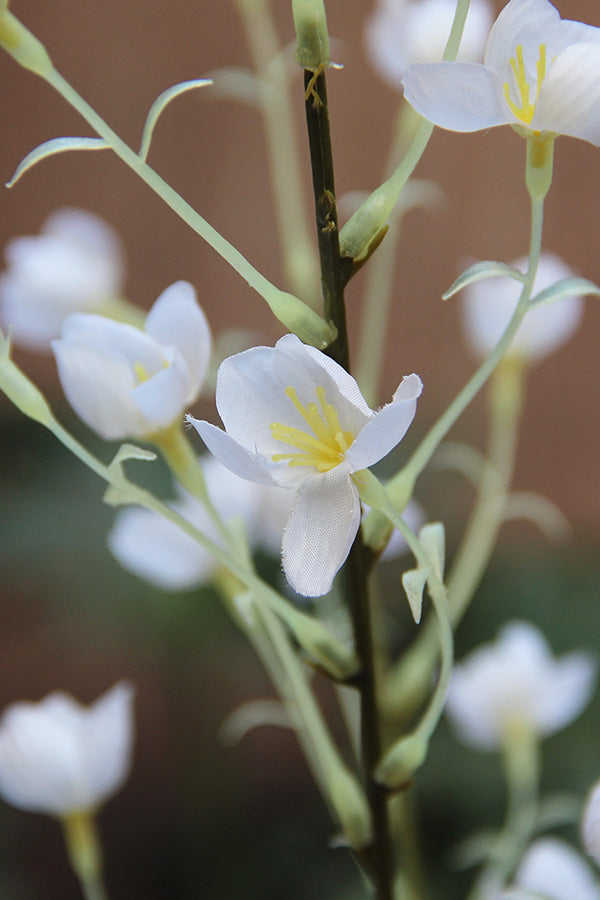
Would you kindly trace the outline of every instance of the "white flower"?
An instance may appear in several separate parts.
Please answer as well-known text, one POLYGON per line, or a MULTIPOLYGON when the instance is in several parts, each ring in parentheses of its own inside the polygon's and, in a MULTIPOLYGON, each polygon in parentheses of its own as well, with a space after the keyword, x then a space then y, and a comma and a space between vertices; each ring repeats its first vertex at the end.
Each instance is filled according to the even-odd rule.
MULTIPOLYGON (((464 290, 461 298, 464 328, 468 341, 477 355, 484 357, 490 353, 502 335, 516 307, 522 286, 515 280, 506 276, 470 283, 464 290)), ((578 295, 534 308, 527 313, 508 351, 510 355, 518 355, 528 361, 536 361, 551 353, 570 339, 579 325, 583 312, 583 299, 578 295)), ((561 280, 575 275, 560 258, 550 253, 542 253, 534 286, 534 294, 561 280)), ((529 258, 523 257, 511 265, 525 272, 529 258)))
POLYGON ((483 64, 448 62, 416 64, 409 68, 404 79, 405 97, 419 113, 437 125, 451 130, 468 132, 505 124, 516 126, 527 135, 534 133, 566 134, 600 145, 600 28, 569 20, 561 20, 558 11, 546 0, 510 0, 497 19, 489 34, 483 64))
MULTIPOLYGON (((219 565, 214 556, 174 524, 153 511, 132 506, 120 510, 108 538, 109 548, 121 565, 130 572, 166 590, 179 591, 196 587, 211 580, 219 565)), ((238 477, 213 457, 208 456, 202 464, 208 493, 218 513, 225 522, 238 515, 244 522, 251 547, 263 546, 270 550, 279 550, 284 523, 277 499, 282 496, 289 514, 289 493, 279 488, 260 485, 238 477)), ((180 492, 179 498, 169 505, 220 547, 223 543, 217 529, 202 503, 187 493, 180 492)))
MULTIPOLYGON (((367 23, 365 37, 367 53, 374 66, 389 83, 396 87, 401 87, 403 74, 411 63, 437 61, 442 59, 456 9, 456 0, 380 0, 367 23)), ((478 61, 482 59, 486 40, 492 23, 492 10, 488 0, 471 0, 457 59, 478 61)))
POLYGON ((15 341, 36 350, 48 350, 51 340, 59 336, 63 320, 69 313, 100 311, 104 304, 119 298, 122 290, 123 274, 122 248, 117 233, 98 217, 86 211, 66 208, 57 211, 46 219, 38 236, 19 237, 9 241, 5 248, 6 270, 0 277, 0 323, 4 331, 10 326, 15 341))
POLYGON ((600 780, 591 789, 587 798, 585 805, 581 823, 581 834, 584 847, 589 856, 598 864, 600 864, 600 780))
POLYGON ((571 653, 559 659, 554 659, 542 634, 531 623, 513 622, 502 628, 495 643, 482 646, 470 654, 466 660, 456 666, 451 679, 446 710, 461 739, 479 750, 492 750, 501 747, 507 734, 514 730, 529 729, 544 737, 563 728, 578 716, 591 697, 596 677, 596 664, 588 654, 581 652, 571 653))
POLYGON ((519 898, 539 897, 545 900, 600 900, 600 888, 592 870, 575 850, 564 841, 551 837, 546 837, 537 840, 532 844, 521 861, 514 878, 514 884, 523 891, 509 891, 501 894, 499 900, 510 900, 519 898))
POLYGON ((360 522, 360 502, 353 476, 381 459, 401 440, 413 419, 422 385, 416 374, 404 377, 391 402, 376 413, 368 407, 354 379, 334 361, 290 334, 280 339, 274 348, 256 347, 226 359, 219 368, 216 395, 217 408, 227 431, 188 416, 211 452, 238 475, 265 484, 274 484, 298 490, 282 541, 283 567, 291 586, 301 595, 316 596, 326 593, 350 549, 360 522))
POLYGON ((209 363, 211 344, 211 335, 205 315, 197 303, 194 289, 188 282, 178 281, 163 291, 148 314, 144 330, 96 315, 76 313, 64 320, 61 339, 52 342, 62 386, 67 398, 79 416, 103 438, 147 437, 172 424, 197 397, 209 363))
POLYGON ((129 773, 133 734, 132 709, 133 689, 122 681, 105 693, 91 707, 84 707, 67 694, 55 692, 38 703, 20 702, 7 707, 0 719, 0 793, 7 802, 23 810, 45 813, 60 817, 73 813, 93 810, 121 787, 129 773))

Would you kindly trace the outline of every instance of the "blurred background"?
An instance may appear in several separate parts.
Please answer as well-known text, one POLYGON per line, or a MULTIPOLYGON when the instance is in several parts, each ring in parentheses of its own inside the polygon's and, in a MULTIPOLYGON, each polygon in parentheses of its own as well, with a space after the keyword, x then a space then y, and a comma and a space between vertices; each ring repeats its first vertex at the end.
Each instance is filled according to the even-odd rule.
MULTIPOLYGON (((333 828, 290 733, 258 728, 233 749, 221 745, 218 726, 242 701, 272 693, 259 665, 210 592, 169 596, 121 571, 104 544, 114 513, 100 502, 104 488, 48 435, 0 399, 1 593, 0 708, 17 699, 37 699, 59 687, 88 703, 123 676, 135 682, 138 734, 134 769, 126 787, 101 814, 111 900, 211 898, 277 900, 351 900, 360 883, 348 854, 328 847, 333 828)), ((553 547, 529 525, 507 525, 492 564, 457 639, 458 654, 493 635, 507 618, 530 618, 542 627, 557 653, 579 645, 596 650, 600 631, 600 566, 598 562, 600 390, 597 368, 600 310, 591 298, 577 337, 531 373, 514 485, 544 494, 558 505, 573 526, 573 541, 553 547)), ((412 447, 463 385, 475 365, 462 340, 456 304, 439 298, 468 261, 489 258, 510 261, 527 251, 529 224, 523 174, 525 144, 508 127, 468 136, 436 131, 416 174, 439 182, 447 198, 437 209, 410 213, 403 227, 380 401, 387 400, 403 374, 416 370, 426 386, 407 446, 412 447)), ((249 54, 234 3, 203 0, 106 0, 99 2, 14 0, 10 8, 46 45, 56 66, 129 144, 137 147, 148 106, 165 87, 224 66, 249 66, 249 54)), ((13 189, 0 192, 0 246, 15 235, 35 234, 48 213, 64 205, 89 209, 107 220, 121 234, 127 258, 126 297, 145 308, 175 279, 188 279, 195 287, 216 335, 232 327, 250 327, 269 345, 282 333, 261 299, 112 154, 59 155, 31 170, 13 189)), ((283 287, 261 119, 256 110, 238 102, 211 99, 208 88, 177 99, 158 122, 149 163, 270 279, 283 287)), ((363 33, 372 4, 366 0, 326 0, 335 58, 345 66, 328 77, 338 193, 372 189, 380 182, 400 97, 375 74, 365 55, 363 33)), ((443 725, 414 791, 439 896, 460 897, 465 877, 447 873, 448 851, 470 829, 498 822, 503 800, 497 761, 460 748, 443 725)), ((563 137, 556 145, 554 183, 547 202, 544 247, 556 251, 581 275, 600 283, 600 156, 593 145, 563 137)), ((0 812, 0 896, 28 900, 75 900, 80 893, 64 857, 56 823, 1 805, 0 812)), ((5 183, 28 150, 54 136, 91 134, 87 126, 47 85, 2 55, 0 61, 2 112, 0 179, 5 183)), ((583 792, 600 774, 600 709, 597 700, 575 726, 547 742, 545 785, 583 792)), ((453 546, 472 496, 456 475, 424 475, 418 492, 431 517, 445 519, 453 546)), ((65 404, 51 359, 18 350, 14 357, 43 388, 61 420, 106 461, 114 451, 89 434, 65 404)), ((478 397, 451 436, 484 447, 485 404, 478 397)), ((561 15, 600 25, 596 0, 561 0, 561 15)), ((304 132, 302 75, 299 68, 292 83, 308 195, 311 191, 304 132)), ((294 40, 290 2, 273 0, 281 42, 294 40)), ((364 280, 361 272, 348 289, 350 328, 357 326, 364 280)), ((200 401, 194 413, 215 417, 211 400, 200 401)), ((157 490, 168 491, 166 475, 157 468, 157 490)))

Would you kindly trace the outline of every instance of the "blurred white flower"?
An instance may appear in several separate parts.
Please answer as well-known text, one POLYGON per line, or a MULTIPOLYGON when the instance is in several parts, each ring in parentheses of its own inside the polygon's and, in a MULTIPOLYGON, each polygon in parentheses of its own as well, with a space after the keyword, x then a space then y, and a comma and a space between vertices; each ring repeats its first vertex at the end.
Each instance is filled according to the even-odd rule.
POLYGON ((65 208, 55 212, 46 219, 39 235, 13 238, 4 248, 7 270, 0 275, 0 325, 5 332, 10 325, 14 341, 35 350, 49 350, 50 341, 59 336, 63 319, 72 312, 101 312, 103 305, 120 298, 124 274, 123 254, 119 237, 112 228, 97 216, 83 210, 65 208))
MULTIPOLYGON (((411 63, 438 61, 442 59, 456 10, 456 0, 379 0, 366 25, 365 36, 367 54, 374 67, 392 86, 400 88, 405 71, 411 63)), ((457 59, 481 62, 486 42, 493 18, 493 13, 489 0, 471 0, 457 59)))
POLYGON ((73 314, 64 321, 61 338, 52 344, 64 393, 77 414, 103 438, 147 437, 173 424, 197 397, 210 360, 211 334, 205 315, 197 302, 194 289, 188 282, 178 281, 163 291, 147 315, 144 330, 97 315, 73 314))
MULTIPOLYGON (((464 289, 461 299, 463 326, 468 341, 476 355, 483 357, 488 355, 501 337, 516 307, 522 286, 515 280, 506 276, 472 283, 464 289)), ((579 326, 583 313, 583 297, 572 296, 535 308, 527 313, 510 347, 508 354, 522 357, 525 361, 534 362, 551 353, 569 340, 579 326)), ((541 255, 533 293, 538 293, 558 281, 575 276, 573 272, 558 256, 546 252, 541 255)), ((516 268, 525 272, 529 258, 523 257, 511 264, 516 268)))
POLYGON ((530 897, 541 898, 545 900, 600 900, 600 887, 591 868, 573 848, 565 842, 552 837, 545 837, 534 842, 526 852, 515 874, 514 883, 517 890, 509 890, 501 894, 498 900, 525 900, 530 897))
POLYGON ((566 726, 577 717, 589 701, 595 685, 597 667, 591 656, 583 652, 574 652, 557 659, 553 657, 544 637, 538 629, 526 622, 512 622, 501 628, 496 642, 478 648, 454 668, 447 699, 446 711, 462 741, 480 750, 500 749, 507 735, 514 731, 528 730, 545 737, 566 726))
POLYGON ((277 485, 297 490, 295 502, 284 533, 282 547, 283 568, 290 585, 301 595, 318 596, 327 592, 349 552, 360 523, 360 502, 353 476, 383 458, 403 438, 414 416, 423 384, 415 374, 403 378, 390 403, 375 413, 368 407, 354 379, 343 368, 315 348, 303 344, 295 335, 287 334, 273 347, 257 347, 228 358, 220 366, 217 380, 216 401, 226 432, 207 422, 188 417, 212 453, 239 476, 268 485, 277 485))
MULTIPOLYGON (((108 536, 108 546, 119 563, 129 572, 166 590, 175 591, 187 590, 211 581, 220 564, 210 553, 174 524, 151 510, 131 506, 119 510, 113 527, 108 536)), ((290 493, 275 487, 270 488, 241 478, 234 474, 214 457, 207 456, 202 463, 208 494, 221 518, 226 523, 238 515, 245 524, 250 545, 253 549, 260 546, 272 553, 279 553, 286 512, 289 516, 291 501, 290 493)), ((169 505, 206 536, 221 547, 222 540, 203 503, 181 490, 178 499, 169 505)))
POLYGON ((120 682, 104 694, 91 707, 82 706, 66 693, 55 692, 38 703, 20 702, 9 706, 0 717, 0 794, 9 803, 24 810, 63 817, 73 813, 91 811, 120 789, 129 774, 133 736, 132 702, 134 689, 126 683, 120 682))
POLYGON ((600 780, 591 789, 586 800, 582 817, 581 826, 582 841, 585 849, 589 856, 600 866, 600 780))
POLYGON ((516 127, 525 137, 543 133, 554 135, 565 134, 600 145, 600 29, 577 21, 562 20, 556 8, 546 0, 509 0, 489 32, 483 64, 460 62, 415 63, 409 67, 403 79, 406 98, 418 113, 440 127, 461 132, 469 132, 506 124, 516 127))

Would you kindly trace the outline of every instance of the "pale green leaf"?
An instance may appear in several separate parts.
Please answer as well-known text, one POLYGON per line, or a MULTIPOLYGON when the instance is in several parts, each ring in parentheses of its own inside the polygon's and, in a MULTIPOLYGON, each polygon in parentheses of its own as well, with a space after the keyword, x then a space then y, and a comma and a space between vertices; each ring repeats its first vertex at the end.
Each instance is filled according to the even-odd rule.
POLYGON ((105 140, 98 138, 72 137, 63 137, 49 140, 43 143, 26 155, 24 159, 20 162, 11 179, 5 186, 10 189, 25 172, 47 157, 68 151, 77 150, 96 150, 109 149, 109 145, 105 140))
POLYGON ((160 94, 152 105, 149 111, 145 122, 139 154, 140 158, 145 161, 148 154, 154 129, 159 117, 170 102, 183 93, 193 89, 212 84, 211 78, 204 78, 202 79, 194 79, 179 83, 170 87, 160 94))
POLYGON ((217 69, 210 72, 210 76, 213 82, 213 89, 211 93, 211 98, 237 101, 252 107, 260 107, 261 101, 265 96, 264 91, 274 90, 272 86, 267 81, 259 79, 255 74, 246 68, 230 66, 217 69))
POLYGON ((585 278, 577 277, 564 279, 543 290, 530 301, 530 308, 536 307, 548 304, 568 297, 592 295, 600 296, 600 287, 585 278))
POLYGON ((402 582, 409 604, 415 623, 419 623, 421 618, 423 595, 424 588, 428 576, 428 572, 421 569, 416 569, 405 572, 402 576, 402 582))
POLYGON ((511 278, 522 283, 525 281, 526 277, 521 271, 510 265, 496 261, 481 261, 471 266, 461 274, 446 292, 442 295, 442 299, 446 300, 468 285, 481 280, 503 276, 511 278))
POLYGON ((250 731, 256 727, 268 725, 289 728, 293 727, 288 714, 280 702, 267 700, 258 700, 245 703, 231 713, 220 728, 220 737, 226 743, 232 745, 236 744, 250 731))
POLYGON ((506 521, 513 520, 522 520, 529 521, 539 529, 546 538, 552 541, 564 541, 572 536, 572 528, 564 514, 554 503, 544 496, 531 492, 514 492, 507 498, 504 517, 506 521))

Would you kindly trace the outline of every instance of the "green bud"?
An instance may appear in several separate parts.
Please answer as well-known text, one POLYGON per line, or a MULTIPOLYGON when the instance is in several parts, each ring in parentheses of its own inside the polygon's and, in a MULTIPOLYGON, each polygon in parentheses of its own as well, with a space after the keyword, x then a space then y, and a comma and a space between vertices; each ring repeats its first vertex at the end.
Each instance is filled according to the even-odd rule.
POLYGON ((376 769, 376 779, 390 789, 400 789, 404 787, 418 768, 422 765, 426 758, 428 749, 428 741, 416 733, 401 739, 387 751, 376 769))
POLYGON ((300 645, 315 661, 320 666, 334 678, 341 681, 346 681, 355 675, 360 667, 353 649, 335 636, 319 621, 294 609, 290 606, 285 618, 286 622, 300 645))
POLYGON ((44 46, 7 8, 0 7, 0 45, 22 66, 43 77, 50 73, 53 68, 52 63, 44 46))
POLYGON ((366 199, 343 227, 340 233, 340 251, 342 256, 350 258, 359 263, 363 258, 367 257, 375 241, 387 224, 390 215, 398 198, 398 194, 389 180, 382 184, 372 193, 366 199))
POLYGON ((291 332, 295 334, 304 342, 322 350, 326 348, 337 337, 337 330, 331 322, 327 322, 313 310, 297 297, 281 290, 271 285, 269 290, 264 292, 263 296, 275 316, 291 332))
POLYGON ((45 426, 50 427, 54 422, 54 418, 46 400, 41 392, 13 362, 10 357, 10 340, 0 332, 0 389, 16 407, 27 416, 45 426))
POLYGON ((325 9, 323 0, 292 0, 293 15, 297 40, 297 48, 295 54, 296 61, 303 69, 315 72, 330 65, 330 58, 329 39, 325 9))
POLYGON ((344 838, 352 849, 359 850, 369 845, 372 839, 372 829, 370 813, 363 791, 354 775, 341 764, 327 773, 327 784, 329 788, 331 802, 341 826, 344 838))

